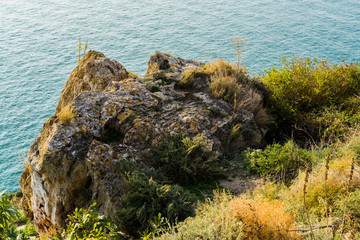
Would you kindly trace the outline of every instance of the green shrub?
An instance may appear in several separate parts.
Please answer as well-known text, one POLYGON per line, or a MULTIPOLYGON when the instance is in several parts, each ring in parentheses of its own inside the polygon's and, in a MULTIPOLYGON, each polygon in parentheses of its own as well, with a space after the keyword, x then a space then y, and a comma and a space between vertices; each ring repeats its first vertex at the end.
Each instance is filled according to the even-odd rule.
POLYGON ((273 179, 288 181, 297 176, 298 170, 305 167, 307 163, 315 161, 317 157, 313 152, 298 147, 294 142, 290 140, 283 145, 277 144, 268 145, 264 150, 257 149, 257 150, 250 149, 246 150, 243 154, 244 161, 248 163, 249 170, 259 173, 263 177, 267 176, 273 179))
POLYGON ((123 197, 121 202, 122 208, 114 215, 114 221, 120 229, 133 236, 137 236, 148 228, 151 220, 153 220, 159 213, 166 218, 173 224, 176 220, 181 221, 193 214, 193 202, 194 200, 190 194, 181 187, 177 185, 162 185, 158 183, 151 178, 149 179, 145 174, 137 171, 128 174, 127 181, 128 191, 123 197))
POLYGON ((33 224, 29 223, 25 228, 19 231, 19 232, 25 236, 38 236, 38 233, 37 233, 33 224))
POLYGON ((182 135, 174 135, 169 138, 158 147, 154 149, 154 166, 159 176, 164 176, 168 181, 181 184, 192 184, 211 179, 221 174, 220 166, 220 162, 212 156, 212 152, 205 150, 206 142, 202 140, 201 136, 195 137, 192 139, 185 137, 182 135))
POLYGON ((15 228, 15 226, 13 226, 13 223, 18 216, 18 213, 15 208, 12 207, 9 200, 8 195, 6 195, 4 191, 0 193, 0 239, 4 239, 15 235, 16 238, 16 233, 14 232, 15 228))
POLYGON ((325 61, 319 61, 315 58, 312 60, 308 58, 303 59, 294 57, 289 61, 283 58, 281 62, 283 66, 279 69, 272 68, 266 71, 267 75, 263 77, 263 81, 271 91, 272 96, 278 107, 295 116, 301 112, 308 112, 315 108, 333 105, 342 103, 343 101, 357 93, 360 89, 360 64, 340 65, 332 65, 325 61))
POLYGON ((28 239, 30 238, 26 236, 22 233, 20 233, 16 230, 16 226, 15 224, 21 216, 21 214, 17 211, 16 207, 12 206, 9 200, 9 196, 4 192, 6 191, 2 191, 1 193, 0 191, 0 239, 16 239, 23 240, 28 239))
POLYGON ((272 111, 278 116, 280 130, 286 130, 290 127, 296 124, 298 129, 301 129, 316 138, 325 137, 330 134, 331 128, 334 129, 337 123, 334 119, 324 124, 323 120, 316 119, 321 116, 324 108, 330 108, 336 106, 344 117, 340 117, 339 122, 345 118, 350 118, 359 112, 358 108, 354 108, 346 103, 350 99, 359 93, 360 89, 360 64, 358 63, 339 65, 332 65, 325 61, 321 60, 305 58, 305 59, 294 57, 289 61, 283 58, 281 62, 282 66, 278 69, 272 68, 266 71, 266 75, 262 77, 262 81, 266 86, 270 93, 272 111))
POLYGON ((70 215, 68 215, 67 224, 65 229, 63 229, 61 234, 63 238, 71 240, 76 239, 98 239, 102 240, 113 239, 123 239, 124 235, 121 233, 116 231, 116 227, 107 219, 99 214, 95 209, 96 203, 94 203, 87 209, 77 209, 70 215))

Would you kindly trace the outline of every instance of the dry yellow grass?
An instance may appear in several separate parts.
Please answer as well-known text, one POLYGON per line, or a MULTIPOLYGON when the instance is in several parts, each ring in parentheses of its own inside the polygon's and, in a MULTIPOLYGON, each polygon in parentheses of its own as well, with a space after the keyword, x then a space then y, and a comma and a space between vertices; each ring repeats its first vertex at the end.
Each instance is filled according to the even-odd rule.
POLYGON ((269 201, 264 199, 245 199, 238 197, 233 199, 229 202, 231 214, 244 223, 243 230, 243 239, 261 240, 272 239, 296 239, 299 237, 296 233, 288 230, 295 228, 294 217, 285 211, 286 209, 284 204, 277 200, 273 201, 269 201))
POLYGON ((71 121, 74 117, 74 113, 73 109, 69 106, 66 106, 60 111, 58 115, 59 119, 59 124, 64 125, 69 125, 71 121))
POLYGON ((196 216, 187 219, 183 222, 178 224, 175 228, 173 228, 167 233, 155 239, 169 240, 190 239, 202 239, 215 240, 219 239, 226 240, 238 240, 242 239, 242 222, 235 218, 231 213, 230 205, 229 204, 232 198, 230 195, 224 192, 215 192, 214 200, 199 204, 196 211, 196 216))
POLYGON ((156 239, 170 240, 181 239, 231 239, 250 239, 254 240, 281 239, 297 239, 299 236, 294 232, 288 230, 295 227, 295 222, 294 218, 291 214, 286 212, 284 204, 277 200, 273 201, 262 199, 246 199, 242 196, 234 197, 224 192, 216 192, 214 200, 199 205, 196 211, 196 216, 187 219, 169 232, 156 239))

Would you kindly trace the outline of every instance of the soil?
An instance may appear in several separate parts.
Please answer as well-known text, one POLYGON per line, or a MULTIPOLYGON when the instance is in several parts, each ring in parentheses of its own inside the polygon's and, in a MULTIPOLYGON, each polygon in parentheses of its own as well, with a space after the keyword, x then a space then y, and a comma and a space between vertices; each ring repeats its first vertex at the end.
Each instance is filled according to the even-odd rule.
POLYGON ((222 180, 220 181, 220 185, 226 189, 228 189, 232 192, 237 195, 239 195, 246 192, 247 191, 253 191, 256 187, 264 184, 264 179, 254 175, 249 177, 245 170, 239 169, 235 170, 232 175, 236 177, 229 177, 228 179, 222 180))

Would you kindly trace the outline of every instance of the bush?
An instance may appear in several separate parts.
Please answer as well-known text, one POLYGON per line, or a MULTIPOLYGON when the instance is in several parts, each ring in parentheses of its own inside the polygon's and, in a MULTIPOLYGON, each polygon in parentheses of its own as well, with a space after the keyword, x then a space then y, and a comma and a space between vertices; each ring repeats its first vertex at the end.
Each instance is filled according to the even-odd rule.
POLYGON ((193 202, 194 200, 190 194, 181 187, 177 185, 163 185, 159 184, 151 178, 149 180, 146 175, 137 171, 128 174, 126 181, 128 186, 128 192, 123 197, 121 201, 121 209, 117 211, 114 217, 114 222, 121 229, 132 236, 137 236, 148 228, 151 220, 153 220, 159 213, 173 223, 178 220, 181 221, 193 214, 193 202))
POLYGON ((246 150, 243 154, 244 161, 248 163, 249 170, 260 174, 261 177, 269 177, 272 179, 280 180, 288 182, 297 176, 299 169, 304 168, 306 164, 317 160, 318 157, 315 153, 305 149, 299 148, 294 142, 290 140, 283 145, 277 144, 268 145, 264 150, 257 149, 257 150, 250 149, 246 150))
POLYGON ((61 234, 63 238, 72 240, 75 239, 98 239, 102 240, 113 239, 123 239, 124 235, 121 233, 116 231, 116 227, 107 219, 99 214, 95 209, 96 203, 94 203, 87 209, 77 209, 70 215, 68 215, 67 224, 65 229, 63 229, 61 234))
POLYGON ((225 100, 233 103, 235 98, 236 100, 236 96, 240 96, 242 85, 238 83, 235 77, 229 76, 223 76, 221 77, 217 76, 213 76, 211 79, 210 87, 212 95, 216 98, 221 98, 225 100))
POLYGON ((182 135, 175 135, 170 137, 158 147, 154 149, 154 166, 159 175, 165 177, 168 181, 181 184, 192 184, 211 179, 221 174, 220 166, 220 162, 212 156, 212 153, 205 148, 207 144, 202 135, 195 137, 192 139, 185 137, 182 135))
POLYGON ((221 60, 218 60, 214 62, 204 65, 205 72, 211 75, 211 80, 209 85, 211 94, 216 98, 221 98, 231 103, 237 100, 241 95, 242 91, 242 87, 241 80, 247 77, 246 72, 240 69, 235 65, 233 65, 221 60))
MULTIPOLYGON (((338 110, 345 113, 347 118, 351 118, 355 112, 348 111, 349 107, 343 104, 360 92, 360 64, 358 63, 339 65, 332 65, 325 61, 321 60, 305 58, 305 59, 294 57, 289 61, 283 58, 281 62, 282 66, 278 69, 272 68, 266 72, 266 75, 262 77, 262 81, 267 87, 271 96, 271 103, 272 109, 277 116, 280 124, 279 129, 288 128, 295 124, 316 138, 324 137, 323 134, 330 126, 326 124, 321 126, 316 122, 318 115, 326 108, 343 105, 338 110), (319 133, 319 126, 321 128, 319 133)), ((351 107, 357 113, 360 111, 351 107)))
POLYGON ((318 61, 315 57, 312 61, 308 58, 303 59, 294 57, 289 61, 283 58, 281 62, 283 66, 279 69, 272 68, 266 72, 268 74, 262 78, 263 81, 270 90, 273 98, 279 108, 295 116, 302 112, 308 112, 314 109, 341 103, 348 98, 354 96, 360 89, 360 67, 359 63, 347 65, 332 65, 325 61, 318 61))
POLYGON ((297 239, 298 237, 297 233, 287 231, 295 227, 295 218, 291 214, 286 212, 286 208, 284 204, 278 200, 270 201, 263 199, 246 199, 239 197, 233 199, 229 202, 231 213, 235 218, 240 220, 244 225, 243 227, 244 239, 257 239, 262 240, 269 239, 297 239))

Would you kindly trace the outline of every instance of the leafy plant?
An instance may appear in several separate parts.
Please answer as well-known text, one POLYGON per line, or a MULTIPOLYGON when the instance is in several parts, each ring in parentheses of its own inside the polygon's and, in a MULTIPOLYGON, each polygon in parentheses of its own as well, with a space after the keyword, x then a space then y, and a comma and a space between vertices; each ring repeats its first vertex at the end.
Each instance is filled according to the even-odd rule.
POLYGON ((159 236, 164 233, 171 229, 172 226, 166 218, 162 217, 161 213, 159 213, 158 216, 155 216, 154 219, 149 221, 149 225, 145 232, 142 233, 142 240, 154 239, 155 237, 159 236))
POLYGON ((16 226, 15 224, 18 219, 20 216, 20 214, 15 207, 10 205, 9 196, 4 192, 6 191, 2 191, 1 193, 0 191, 0 239, 29 239, 28 237, 21 233, 20 233, 16 230, 16 226))
POLYGON ((116 227, 107 219, 99 214, 95 209, 96 203, 94 203, 87 209, 81 209, 76 208, 74 212, 70 215, 68 215, 68 222, 65 229, 62 230, 62 238, 72 240, 75 239, 98 239, 102 240, 111 239, 121 239, 124 235, 116 230, 116 227))

